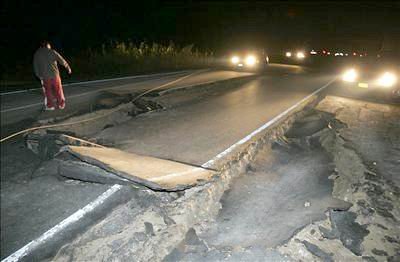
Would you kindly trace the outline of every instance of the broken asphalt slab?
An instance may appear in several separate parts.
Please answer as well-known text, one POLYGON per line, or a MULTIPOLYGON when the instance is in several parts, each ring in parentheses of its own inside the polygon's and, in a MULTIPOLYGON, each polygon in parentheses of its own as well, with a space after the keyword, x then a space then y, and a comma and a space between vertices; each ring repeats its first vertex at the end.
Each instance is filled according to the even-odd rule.
MULTIPOLYGON (((125 185, 128 181, 137 184, 156 190, 176 191, 185 189, 210 180, 216 172, 204 168, 192 166, 168 160, 134 154, 111 148, 101 147, 89 147, 67 146, 61 150, 61 155, 69 154, 86 163, 79 166, 80 172, 62 172, 61 175, 65 176, 69 176, 73 175, 73 178, 86 181, 98 182, 104 179, 105 183, 120 179, 125 185), (103 170, 97 174, 99 168, 103 170), (108 178, 107 173, 111 176, 108 178)), ((65 166, 59 170, 71 167, 71 162, 67 161, 65 166)), ((60 166, 64 164, 62 160, 60 166)))
POLYGON ((332 231, 330 232, 325 231, 324 237, 331 239, 337 238, 340 239, 344 246, 350 250, 357 255, 362 255, 361 244, 363 241, 365 236, 369 234, 369 232, 366 228, 366 226, 362 226, 355 221, 358 216, 353 212, 330 210, 329 213, 332 226, 332 231))

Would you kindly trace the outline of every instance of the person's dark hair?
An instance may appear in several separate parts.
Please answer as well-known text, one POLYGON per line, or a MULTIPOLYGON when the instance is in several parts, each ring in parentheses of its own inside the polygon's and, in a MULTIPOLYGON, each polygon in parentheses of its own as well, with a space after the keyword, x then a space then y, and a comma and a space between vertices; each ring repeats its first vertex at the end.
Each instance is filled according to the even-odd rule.
POLYGON ((42 47, 46 47, 49 43, 50 44, 49 42, 50 41, 44 40, 40 42, 40 46, 42 47))

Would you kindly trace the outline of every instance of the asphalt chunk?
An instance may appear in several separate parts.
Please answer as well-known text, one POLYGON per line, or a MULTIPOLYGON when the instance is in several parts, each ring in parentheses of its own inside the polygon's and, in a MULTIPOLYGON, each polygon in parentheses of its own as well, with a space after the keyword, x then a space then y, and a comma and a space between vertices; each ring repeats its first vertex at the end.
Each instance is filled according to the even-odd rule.
POLYGON ((379 250, 375 248, 373 250, 372 248, 372 253, 378 256, 388 256, 388 253, 382 250, 379 250))
POLYGON ((328 253, 324 251, 317 246, 305 240, 301 242, 305 245, 305 246, 309 252, 310 252, 314 255, 322 259, 323 261, 328 262, 332 262, 334 261, 332 257, 333 255, 332 253, 328 253))
POLYGON ((344 246, 352 252, 357 255, 361 255, 362 253, 361 244, 365 236, 369 234, 369 230, 357 223, 355 220, 357 216, 355 213, 347 211, 338 211, 330 210, 329 214, 332 225, 332 233, 336 235, 340 239, 344 246))

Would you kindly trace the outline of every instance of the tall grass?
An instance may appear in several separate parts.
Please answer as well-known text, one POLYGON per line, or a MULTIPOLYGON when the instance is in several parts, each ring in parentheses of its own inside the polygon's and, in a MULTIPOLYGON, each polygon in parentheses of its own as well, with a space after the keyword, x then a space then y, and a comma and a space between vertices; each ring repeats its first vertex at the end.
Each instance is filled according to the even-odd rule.
POLYGON ((202 52, 194 49, 192 44, 181 48, 178 47, 171 42, 168 46, 156 43, 149 44, 145 42, 136 45, 131 42, 116 42, 107 46, 103 45, 101 50, 94 51, 89 49, 82 55, 70 59, 72 65, 75 69, 75 76, 79 78, 89 78, 111 76, 116 76, 147 72, 153 72, 169 70, 174 70, 186 68, 197 68, 210 66, 214 61, 212 53, 202 52))
MULTIPOLYGON (((211 66, 215 61, 213 53, 209 52, 202 52, 196 49, 191 45, 180 47, 171 42, 166 45, 155 43, 140 42, 138 45, 131 42, 114 42, 102 45, 100 48, 94 49, 90 48, 78 54, 65 57, 72 67, 73 73, 71 79, 64 79, 65 81, 82 80, 87 80, 106 77, 112 77, 151 72, 170 71, 182 69, 202 68, 211 66)), ((21 65, 13 72, 9 72, 2 76, 1 86, 3 92, 5 87, 20 83, 26 84, 35 81, 31 64, 27 63, 25 65, 21 65)))

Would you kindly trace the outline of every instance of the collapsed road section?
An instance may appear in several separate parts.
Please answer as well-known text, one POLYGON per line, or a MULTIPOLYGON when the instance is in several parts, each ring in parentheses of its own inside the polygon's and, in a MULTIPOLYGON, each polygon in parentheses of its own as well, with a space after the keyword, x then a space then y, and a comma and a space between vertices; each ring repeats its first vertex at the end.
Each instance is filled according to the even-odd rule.
MULTIPOLYGON (((129 226, 136 225, 138 229, 126 227, 126 238, 122 235, 121 245, 131 240, 132 231, 137 232, 139 244, 134 247, 140 249, 147 238, 143 238, 141 219, 153 223, 142 216, 153 215, 155 210, 161 210, 164 232, 174 229, 174 241, 165 243, 165 249, 154 239, 154 245, 145 244, 148 251, 143 253, 142 259, 151 254, 158 254, 158 258, 167 255, 173 246, 183 237, 189 226, 212 213, 218 212, 218 200, 226 187, 229 176, 223 174, 223 170, 228 170, 231 161, 241 170, 247 166, 239 161, 248 161, 247 146, 262 137, 263 133, 294 111, 299 110, 314 97, 315 91, 326 86, 330 76, 323 76, 313 79, 300 75, 286 77, 278 82, 271 76, 259 77, 208 85, 201 88, 184 89, 171 93, 143 98, 140 102, 144 108, 152 104, 162 106, 147 113, 136 114, 138 106, 123 103, 111 108, 106 107, 86 115, 73 117, 64 121, 65 125, 32 134, 27 137, 27 144, 37 155, 30 153, 18 140, 2 145, 2 237, 2 256, 9 255, 7 261, 52 258, 62 245, 72 242, 76 237, 96 225, 110 215, 112 223, 104 222, 119 232, 124 225, 117 221, 130 221, 129 226), (198 187, 172 193, 149 190, 143 185, 121 182, 121 176, 110 177, 110 169, 106 170, 104 165, 97 165, 99 161, 84 162, 68 151, 68 156, 56 155, 60 148, 66 145, 116 149, 126 153, 177 162, 193 169, 210 171, 212 181, 220 175, 222 183, 212 185, 203 180, 197 181, 198 187), (94 176, 67 178, 75 171, 67 167, 68 162, 74 160, 76 171, 80 162, 88 170, 101 170, 108 178, 119 179, 119 185, 112 185, 116 182, 99 182, 88 180, 94 176), (117 216, 111 212, 123 211, 118 207, 126 207, 129 202, 129 217, 117 216), (157 208, 172 203, 171 212, 176 211, 173 222, 165 214, 167 207, 157 208), (303 87, 295 89, 290 88, 300 80, 307 82, 303 87), (173 207, 182 200, 182 207, 173 207), (81 123, 72 127, 70 121, 81 123), (252 117, 243 119, 243 113, 252 117), (84 122, 88 118, 97 120, 84 122), (160 250, 156 252, 154 248, 159 246, 160 250), (59 161, 66 164, 64 169, 59 161)), ((128 255, 142 253, 126 249, 128 255)), ((114 256, 122 255, 115 251, 114 256)))
MULTIPOLYGON (((117 209, 101 223, 88 230, 85 234, 60 250, 54 260, 61 261, 70 258, 96 260, 108 258, 128 259, 134 257, 139 261, 288 261, 292 260, 335 261, 396 261, 400 254, 399 224, 400 212, 399 164, 399 124, 400 110, 398 106, 382 105, 328 96, 313 109, 309 108, 293 115, 252 143, 239 155, 232 159, 212 182, 179 193, 150 193, 154 198, 151 205, 142 203, 142 210, 134 215, 128 214, 134 209, 133 204, 117 209), (123 221, 128 218, 136 221, 130 225, 123 221), (111 232, 114 237, 105 234, 111 232)), ((143 197, 150 191, 142 191, 143 197)))
POLYGON ((270 144, 263 147, 248 167, 244 175, 235 178, 221 200, 222 207, 217 217, 206 225, 199 224, 189 230, 184 239, 163 261, 397 261, 400 256, 400 233, 399 229, 400 207, 400 197, 399 178, 400 170, 399 131, 400 107, 396 105, 377 104, 337 97, 328 96, 313 109, 298 117, 289 130, 270 144))
MULTIPOLYGON (((352 261, 357 260, 380 261, 395 261, 399 254, 399 234, 398 230, 399 208, 398 166, 399 152, 398 121, 400 113, 398 106, 382 105, 328 96, 316 108, 305 110, 276 125, 236 153, 212 179, 210 183, 206 183, 215 173, 204 168, 207 174, 199 186, 189 189, 168 188, 177 192, 161 192, 168 189, 134 180, 135 184, 145 186, 136 190, 129 186, 122 205, 120 201, 114 202, 110 213, 101 216, 103 220, 94 224, 78 237, 74 237, 53 257, 54 261, 75 260, 127 259, 134 257, 139 261, 153 260, 182 261, 228 260, 235 261, 295 260, 352 261), (145 187, 162 191, 149 190, 145 187)), ((111 166, 115 161, 107 162, 109 156, 133 159, 137 156, 95 144, 102 140, 100 135, 89 141, 53 131, 46 135, 47 146, 53 142, 49 137, 69 138, 59 145, 79 143, 86 146, 67 146, 48 165, 57 163, 59 176, 73 178, 70 183, 86 184, 81 180, 104 184, 125 183, 129 172, 119 173, 124 166, 111 166), (73 172, 73 168, 79 168, 78 162, 85 166, 78 172, 73 172), (102 180, 101 171, 109 181, 102 180), (71 160, 76 162, 68 167, 71 160)), ((76 130, 81 136, 84 132, 93 133, 94 126, 90 129, 81 127, 76 130)), ((32 149, 47 147, 34 145, 34 134, 28 141, 32 149)), ((25 259, 43 257, 31 254, 25 259)))
MULTIPOLYGON (((176 193, 156 192, 144 189, 136 191, 137 197, 114 209, 101 221, 90 228, 83 234, 75 239, 60 250, 53 260, 60 261, 67 259, 96 261, 106 259, 126 259, 134 257, 137 261, 158 261, 162 259, 176 246, 190 228, 197 224, 212 220, 220 208, 219 200, 233 177, 244 172, 251 160, 262 145, 270 142, 283 134, 294 119, 285 114, 257 133, 259 137, 243 142, 239 150, 232 150, 225 160, 225 164, 219 171, 217 176, 202 177, 208 183, 183 191, 179 189, 176 193)), ((94 150, 97 154, 93 154, 93 147, 69 147, 62 149, 87 164, 93 164, 117 176, 124 167, 119 164, 128 154, 111 149, 98 148, 94 150), (115 157, 113 161, 106 161, 109 156, 115 157)), ((315 96, 311 95, 301 101, 292 109, 299 111, 310 102, 314 101, 315 96)), ((88 179, 87 173, 95 174, 87 169, 71 173, 82 174, 78 179, 83 180, 88 179)), ((154 188, 149 182, 136 180, 135 185, 143 185, 154 189, 165 190, 169 188, 154 188)), ((210 172, 205 169, 207 162, 200 170, 210 172)), ((134 157, 129 155, 132 162, 134 157)), ((65 157, 60 159, 65 162, 65 157)), ((60 171, 66 168, 59 168, 60 171)), ((188 177, 192 173, 187 173, 188 177)))
MULTIPOLYGON (((22 140, 10 140, 1 145, 2 155, 1 175, 2 213, 1 225, 2 239, 1 252, 3 258, 16 248, 24 247, 13 254, 9 261, 16 261, 15 257, 24 257, 43 243, 59 245, 63 241, 47 241, 51 238, 61 235, 62 239, 69 239, 71 234, 58 234, 70 226, 70 221, 79 221, 78 229, 86 226, 106 213, 115 206, 122 203, 131 197, 128 192, 131 187, 124 187, 112 186, 112 182, 104 184, 83 182, 78 180, 73 180, 57 175, 63 173, 57 162, 53 160, 54 156, 63 145, 105 147, 110 146, 106 143, 102 143, 93 137, 94 134, 125 122, 135 120, 138 115, 150 112, 162 111, 163 107, 156 103, 150 98, 137 99, 132 103, 128 101, 131 96, 127 94, 121 98, 120 96, 109 97, 99 100, 99 108, 93 112, 76 116, 54 124, 50 123, 54 128, 41 129, 28 135, 25 142, 32 152, 27 151, 22 140), (94 215, 87 216, 87 210, 91 210, 94 215), (84 221, 80 218, 82 214, 86 214, 84 221)), ((221 85, 216 84, 208 85, 204 91, 214 87, 231 88, 236 88, 250 79, 235 79, 221 85)), ((58 247, 53 247, 39 253, 41 257, 47 256, 47 251, 53 252, 58 247)), ((184 164, 177 165, 181 171, 184 164)), ((201 170, 197 167, 189 166, 195 170, 201 170)), ((164 163, 171 163, 166 160, 164 163)))
POLYGON ((310 260, 318 258, 327 261, 398 261, 400 254, 400 185, 399 181, 400 167, 400 127, 399 123, 400 115, 400 109, 399 105, 378 104, 336 97, 329 97, 318 105, 317 109, 332 115, 340 122, 341 126, 330 126, 319 134, 322 147, 331 155, 335 168, 330 177, 334 183, 332 195, 337 198, 353 204, 349 210, 331 209, 326 213, 327 219, 309 225, 296 234, 289 242, 279 248, 280 252, 301 260, 310 260))

